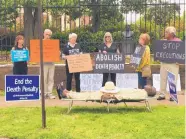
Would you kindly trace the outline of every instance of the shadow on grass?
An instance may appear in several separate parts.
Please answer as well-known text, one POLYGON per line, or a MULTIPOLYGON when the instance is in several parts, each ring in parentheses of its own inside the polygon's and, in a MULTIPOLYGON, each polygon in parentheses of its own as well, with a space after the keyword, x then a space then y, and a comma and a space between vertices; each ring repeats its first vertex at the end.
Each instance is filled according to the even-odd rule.
MULTIPOLYGON (((112 107, 114 106, 110 107, 109 113, 107 110, 107 107, 82 107, 76 106, 72 108, 69 114, 72 115, 72 114, 83 113, 87 113, 102 114, 116 113, 120 114, 125 113, 132 113, 147 112, 146 108, 142 106, 140 107, 112 107)), ((67 114, 67 112, 68 108, 65 109, 64 107, 62 111, 61 110, 62 114, 67 114)))

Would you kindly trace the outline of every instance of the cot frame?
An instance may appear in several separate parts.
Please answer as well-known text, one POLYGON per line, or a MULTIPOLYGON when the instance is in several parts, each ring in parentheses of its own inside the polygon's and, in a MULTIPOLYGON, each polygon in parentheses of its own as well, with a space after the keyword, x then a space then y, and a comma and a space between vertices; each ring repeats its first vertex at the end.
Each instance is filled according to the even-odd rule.
POLYGON ((152 109, 150 105, 149 100, 154 98, 156 97, 148 97, 144 99, 125 99, 118 101, 120 100, 112 99, 106 99, 102 100, 98 99, 96 100, 92 100, 76 99, 69 99, 63 98, 60 100, 65 101, 69 101, 69 103, 67 113, 68 115, 71 111, 75 100, 76 101, 83 101, 88 102, 88 101, 101 103, 103 102, 107 104, 107 108, 106 106, 108 112, 110 112, 110 104, 115 104, 123 102, 126 107, 127 107, 126 101, 127 102, 143 102, 145 103, 145 107, 148 112, 152 112, 152 109))

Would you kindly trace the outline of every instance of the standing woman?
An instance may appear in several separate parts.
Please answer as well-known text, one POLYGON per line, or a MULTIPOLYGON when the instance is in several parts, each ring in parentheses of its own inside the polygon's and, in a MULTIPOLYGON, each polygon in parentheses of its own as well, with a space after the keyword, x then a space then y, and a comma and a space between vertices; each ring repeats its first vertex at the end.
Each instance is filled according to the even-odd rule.
MULTIPOLYGON (((28 72, 27 61, 21 61, 17 62, 14 62, 13 65, 13 74, 16 75, 27 75, 28 72)), ((27 49, 24 45, 24 37, 22 35, 18 35, 15 40, 15 46, 11 49, 14 50, 27 50, 27 49)))
POLYGON ((142 74, 142 72, 145 66, 150 66, 150 49, 148 45, 149 45, 150 40, 150 36, 146 33, 142 34, 141 34, 139 38, 139 43, 141 47, 145 47, 145 50, 141 59, 141 61, 139 65, 136 70, 138 73, 138 82, 142 89, 144 89, 145 85, 147 85, 147 77, 143 77, 142 74))
POLYGON ((62 56, 63 59, 66 59, 66 79, 67 77, 66 88, 69 91, 73 90, 72 89, 72 81, 73 75, 75 76, 76 88, 76 92, 80 92, 80 74, 79 72, 75 73, 70 73, 69 70, 68 66, 67 57, 65 56, 72 55, 81 54, 82 52, 79 44, 76 42, 77 38, 77 34, 73 33, 69 34, 69 41, 68 43, 64 48, 62 56))
MULTIPOLYGON (((109 53, 118 53, 118 54, 120 53, 118 48, 114 42, 113 44, 113 39, 111 34, 110 32, 106 32, 103 39, 103 44, 101 44, 99 48, 99 52, 106 54, 109 53)), ((116 73, 109 73, 103 73, 103 80, 102 85, 103 87, 108 80, 109 74, 110 74, 111 78, 111 80, 116 86, 116 73)))

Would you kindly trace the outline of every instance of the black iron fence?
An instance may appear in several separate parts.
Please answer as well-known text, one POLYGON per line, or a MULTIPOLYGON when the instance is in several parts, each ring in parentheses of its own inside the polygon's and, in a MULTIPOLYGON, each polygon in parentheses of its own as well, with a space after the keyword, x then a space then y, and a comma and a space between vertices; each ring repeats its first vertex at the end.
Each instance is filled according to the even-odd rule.
MULTIPOLYGON (((60 39, 61 50, 68 41, 68 35, 70 32, 74 32, 78 34, 78 40, 84 52, 95 52, 98 45, 103 42, 103 37, 105 32, 108 31, 112 33, 114 41, 118 44, 118 46, 125 54, 129 54, 133 53, 135 46, 138 42, 138 38, 141 33, 146 32, 150 34, 151 38, 151 42, 156 39, 163 39, 165 32, 165 27, 170 26, 175 26, 177 30, 177 36, 183 40, 185 37, 185 0, 43 0, 43 29, 50 28, 53 32, 53 38, 60 39)), ((28 48, 30 39, 38 38, 38 17, 37 0, 0 0, 0 61, 9 59, 9 53, 14 44, 15 36, 19 34, 23 34, 25 38, 25 44, 28 48)))

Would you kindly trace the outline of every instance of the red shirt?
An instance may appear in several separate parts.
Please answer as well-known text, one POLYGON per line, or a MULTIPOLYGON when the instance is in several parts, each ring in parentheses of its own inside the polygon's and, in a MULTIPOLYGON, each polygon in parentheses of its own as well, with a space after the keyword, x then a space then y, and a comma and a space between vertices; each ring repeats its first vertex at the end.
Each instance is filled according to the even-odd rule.
POLYGON ((175 37, 172 39, 168 41, 181 41, 181 39, 175 37))

